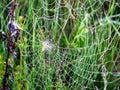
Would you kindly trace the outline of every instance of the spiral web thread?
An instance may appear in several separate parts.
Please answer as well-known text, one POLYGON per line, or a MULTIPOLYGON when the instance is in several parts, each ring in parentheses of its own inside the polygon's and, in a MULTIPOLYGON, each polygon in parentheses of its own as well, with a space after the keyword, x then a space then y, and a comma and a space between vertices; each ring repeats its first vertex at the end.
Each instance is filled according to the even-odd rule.
MULTIPOLYGON (((35 15, 32 34, 28 30, 23 30, 23 33, 29 37, 27 42, 21 44, 24 46, 22 53, 23 63, 23 76, 26 84, 25 84, 27 89, 30 90, 33 88, 36 90, 92 90, 107 90, 107 88, 112 88, 112 90, 120 90, 120 69, 119 65, 120 61, 120 57, 119 53, 113 54, 111 53, 119 52, 117 48, 112 44, 117 43, 119 34, 119 28, 120 23, 118 19, 112 19, 120 17, 120 13, 107 15, 105 10, 106 8, 102 6, 106 3, 114 3, 113 5, 119 7, 119 3, 105 0, 96 0, 92 2, 89 0, 85 0, 83 1, 77 0, 78 2, 74 6, 72 0, 65 1, 67 0, 60 1, 62 0, 56 0, 49 2, 45 0, 38 2, 42 4, 36 8, 32 8, 35 15), (85 39, 85 45, 80 47, 76 46, 76 47, 69 42, 69 45, 63 46, 65 45, 58 46, 62 43, 61 39, 67 31, 69 27, 68 23, 71 21, 78 23, 85 28, 79 30, 87 29, 89 30, 85 33, 83 33, 85 37, 89 37, 89 39, 85 39), (41 32, 44 28, 45 32, 41 32), (54 37, 55 33, 57 38, 54 37), (40 30, 36 30, 36 26, 38 29, 40 30), (57 28, 57 31, 54 30, 57 28)), ((69 28, 74 29, 74 26, 69 28)))

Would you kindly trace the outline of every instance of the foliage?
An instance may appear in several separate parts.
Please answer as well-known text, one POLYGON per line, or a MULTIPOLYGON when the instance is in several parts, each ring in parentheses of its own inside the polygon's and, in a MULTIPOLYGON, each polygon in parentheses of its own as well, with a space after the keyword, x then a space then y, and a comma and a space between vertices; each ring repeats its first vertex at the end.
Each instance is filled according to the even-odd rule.
MULTIPOLYGON (((17 55, 15 61, 11 61, 12 57, 10 55, 10 63, 12 63, 12 69, 14 72, 14 82, 12 86, 12 90, 33 90, 31 89, 40 90, 73 90, 71 89, 78 90, 108 90, 112 89, 115 90, 120 88, 120 84, 115 84, 120 82, 120 74, 119 76, 120 69, 119 65, 120 61, 120 31, 119 33, 120 27, 120 16, 119 12, 120 8, 119 0, 95 0, 97 1, 91 0, 16 0, 19 4, 15 11, 15 20, 19 25, 20 31, 20 35, 19 39, 16 43, 16 49, 17 55)), ((8 8, 12 2, 4 1, 0 1, 0 12, 1 10, 0 19, 0 28, 1 36, 3 31, 8 35, 7 25, 5 24, 9 21, 8 18, 8 8)), ((0 39, 0 79, 1 83, 4 74, 6 50, 6 40, 3 44, 2 40, 6 37, 2 35, 2 39, 0 39)), ((0 84, 1 89, 3 84, 0 84)))

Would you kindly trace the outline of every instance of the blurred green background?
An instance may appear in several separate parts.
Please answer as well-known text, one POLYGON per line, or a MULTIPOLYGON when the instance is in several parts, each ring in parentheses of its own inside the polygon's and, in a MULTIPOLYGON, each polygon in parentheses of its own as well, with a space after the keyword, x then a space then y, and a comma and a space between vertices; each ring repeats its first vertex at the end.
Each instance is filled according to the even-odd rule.
MULTIPOLYGON (((11 70, 14 72, 14 82, 12 85, 9 81, 9 87, 13 90, 99 90, 120 90, 120 84, 119 86, 120 80, 120 0, 16 0, 19 4, 15 11, 15 21, 19 24, 20 30, 20 37, 18 41, 17 40, 17 45, 15 50, 17 53, 17 58, 14 60, 12 60, 12 56, 9 57, 9 62, 12 66, 11 70), (104 65, 106 69, 107 76, 105 79, 102 75, 102 68, 104 65)), ((8 7, 12 5, 12 0, 0 0, 0 32, 4 31, 7 36, 8 32, 7 26, 8 20, 8 14, 9 12, 8 7)), ((4 42, 0 37, 0 88, 2 88, 2 80, 4 73, 5 68, 6 48, 7 38, 4 42)))

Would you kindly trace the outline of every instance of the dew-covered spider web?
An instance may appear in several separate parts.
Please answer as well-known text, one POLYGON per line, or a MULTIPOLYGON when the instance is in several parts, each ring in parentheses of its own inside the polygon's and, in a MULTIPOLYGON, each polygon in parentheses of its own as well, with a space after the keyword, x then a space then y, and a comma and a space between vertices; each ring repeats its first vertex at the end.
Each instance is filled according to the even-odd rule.
POLYGON ((20 50, 20 65, 21 73, 20 78, 15 79, 15 89, 26 90, 120 90, 120 51, 119 47, 120 39, 120 5, 119 0, 60 0, 37 0, 37 3, 31 4, 31 11, 26 18, 30 16, 31 18, 27 23, 27 18, 25 23, 29 24, 22 32, 23 34, 21 39, 23 40, 22 43, 18 41, 18 45, 20 50))

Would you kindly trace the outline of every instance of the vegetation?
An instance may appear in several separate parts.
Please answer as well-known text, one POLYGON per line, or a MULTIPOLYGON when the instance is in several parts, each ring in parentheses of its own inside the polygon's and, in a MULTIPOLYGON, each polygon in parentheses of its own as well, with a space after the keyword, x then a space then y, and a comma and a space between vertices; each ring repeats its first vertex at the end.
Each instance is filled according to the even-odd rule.
POLYGON ((119 90, 120 88, 120 35, 120 5, 119 0, 17 0, 11 1, 13 0, 1 0, 0 3, 0 37, 1 35, 0 42, 0 90, 119 90), (10 11, 8 10, 13 10, 15 13, 12 20, 17 24, 17 33, 13 33, 18 35, 13 39, 9 32, 10 31, 9 24, 9 17, 10 11), (15 46, 14 50, 17 54, 13 53, 8 56, 7 55, 9 52, 8 47, 12 46, 15 40, 15 46), (17 6, 15 10, 8 8, 15 4, 15 1, 17 2, 17 6), (7 79, 6 76, 6 67, 8 68, 7 72, 9 72, 7 79), (10 65, 10 68, 7 67, 10 65), (8 38, 11 37, 11 39, 8 38))

